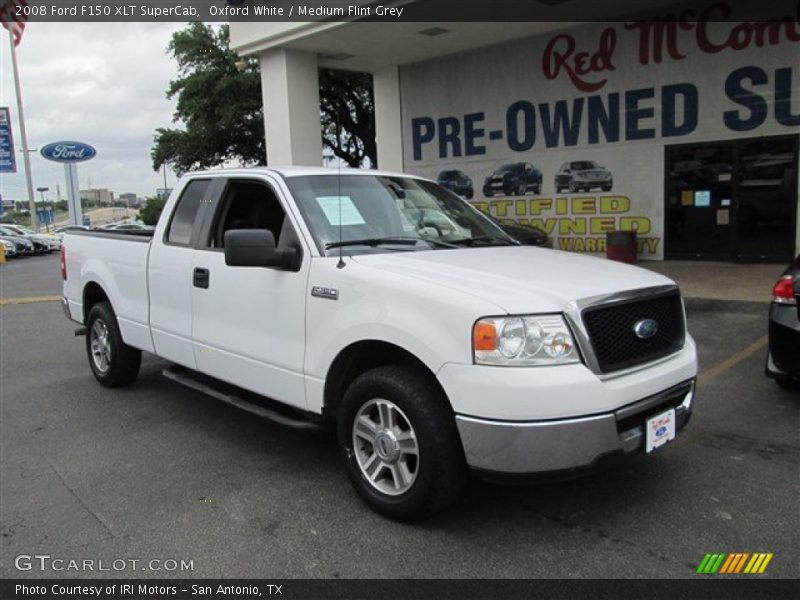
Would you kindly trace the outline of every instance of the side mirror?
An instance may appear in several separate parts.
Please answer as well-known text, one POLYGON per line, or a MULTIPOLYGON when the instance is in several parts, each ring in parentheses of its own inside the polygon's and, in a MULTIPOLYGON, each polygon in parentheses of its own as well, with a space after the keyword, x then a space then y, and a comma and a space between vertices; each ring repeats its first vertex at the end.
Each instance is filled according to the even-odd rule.
POLYGON ((266 267, 284 269, 292 269, 295 262, 296 249, 277 250, 273 233, 264 229, 241 229, 225 231, 224 240, 225 261, 227 266, 252 267, 266 267))

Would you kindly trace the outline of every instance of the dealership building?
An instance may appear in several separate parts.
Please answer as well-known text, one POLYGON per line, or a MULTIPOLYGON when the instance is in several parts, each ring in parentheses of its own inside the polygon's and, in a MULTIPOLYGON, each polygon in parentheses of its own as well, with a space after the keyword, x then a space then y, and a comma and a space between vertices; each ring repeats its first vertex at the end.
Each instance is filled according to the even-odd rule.
POLYGON ((447 179, 455 191, 498 218, 532 224, 550 233, 557 248, 579 252, 604 253, 607 230, 637 230, 640 258, 786 262, 800 251, 798 152, 800 136, 800 2, 760 2, 757 22, 726 1, 697 2, 687 9, 662 0, 608 3, 540 2, 536 22, 232 22, 231 45, 242 56, 258 56, 261 70, 269 164, 320 164, 322 160, 319 120, 318 67, 363 71, 373 73, 379 168, 447 179), (576 13, 592 22, 564 22, 576 13))

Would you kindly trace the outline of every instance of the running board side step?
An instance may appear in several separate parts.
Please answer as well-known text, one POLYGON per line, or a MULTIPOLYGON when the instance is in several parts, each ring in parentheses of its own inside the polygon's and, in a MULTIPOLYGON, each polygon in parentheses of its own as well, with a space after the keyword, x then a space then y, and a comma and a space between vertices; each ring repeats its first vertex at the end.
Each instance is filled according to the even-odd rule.
POLYGON ((214 379, 197 372, 178 366, 174 366, 163 369, 162 373, 164 377, 194 390, 205 394, 258 417, 267 419, 281 425, 300 431, 322 431, 328 429, 327 423, 310 414, 307 418, 299 411, 288 408, 281 411, 271 408, 267 404, 276 402, 252 393, 232 385, 214 379), (297 415, 286 414, 291 411, 297 415))

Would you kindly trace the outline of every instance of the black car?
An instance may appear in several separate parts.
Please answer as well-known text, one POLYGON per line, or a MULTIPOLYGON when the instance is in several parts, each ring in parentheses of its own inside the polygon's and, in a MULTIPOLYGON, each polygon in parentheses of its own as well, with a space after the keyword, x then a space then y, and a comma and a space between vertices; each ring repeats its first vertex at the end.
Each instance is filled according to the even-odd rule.
POLYGON ((766 374, 777 382, 783 388, 797 388, 800 384, 800 255, 798 255, 793 264, 789 266, 773 287, 770 311, 768 336, 769 340, 766 368, 766 374))
POLYGON ((613 177, 610 171, 594 161, 583 160, 564 163, 556 174, 554 180, 556 193, 560 193, 564 189, 568 189, 572 194, 582 190, 587 192, 594 188, 598 188, 606 192, 611 190, 613 186, 613 177))
POLYGON ((491 197, 496 194, 500 194, 508 196, 515 195, 521 196, 532 190, 535 195, 541 193, 542 183, 542 173, 531 164, 521 162, 505 164, 493 172, 484 182, 483 191, 484 196, 491 197))
POLYGON ((7 235, 0 233, 0 239, 6 240, 14 245, 15 252, 14 256, 26 256, 34 254, 35 250, 33 242, 25 238, 17 236, 7 235))
POLYGON ((467 199, 472 199, 474 194, 473 186, 473 182, 466 174, 459 170, 446 170, 439 173, 437 180, 440 185, 467 199))
POLYGON ((503 222, 489 215, 490 219, 503 229, 504 232, 515 240, 525 245, 549 248, 553 248, 553 241, 546 232, 534 226, 520 223, 503 222))

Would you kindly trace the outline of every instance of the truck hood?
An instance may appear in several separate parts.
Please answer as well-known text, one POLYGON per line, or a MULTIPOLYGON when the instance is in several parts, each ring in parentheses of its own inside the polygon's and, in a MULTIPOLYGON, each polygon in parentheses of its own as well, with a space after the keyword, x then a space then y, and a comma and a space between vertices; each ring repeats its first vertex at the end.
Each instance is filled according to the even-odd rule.
POLYGON ((606 294, 674 283, 667 278, 644 269, 601 258, 527 246, 475 248, 361 255, 350 258, 360 265, 439 286, 447 287, 485 299, 511 314, 538 312, 561 312, 572 301, 606 294))

